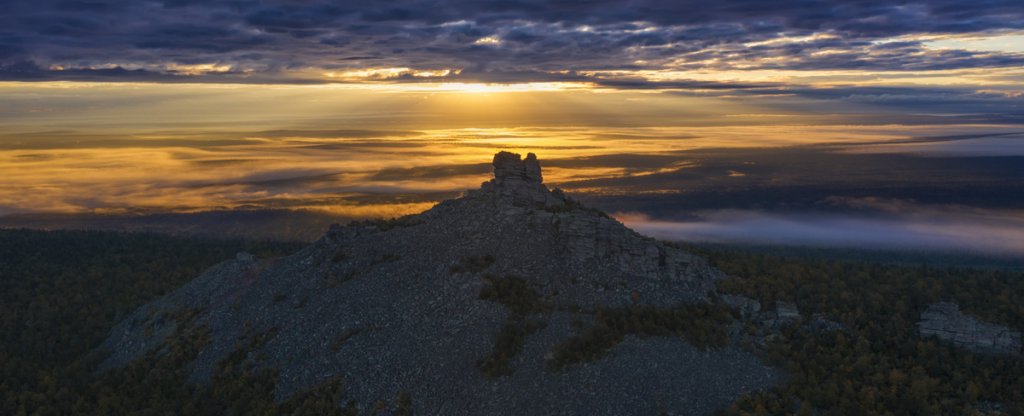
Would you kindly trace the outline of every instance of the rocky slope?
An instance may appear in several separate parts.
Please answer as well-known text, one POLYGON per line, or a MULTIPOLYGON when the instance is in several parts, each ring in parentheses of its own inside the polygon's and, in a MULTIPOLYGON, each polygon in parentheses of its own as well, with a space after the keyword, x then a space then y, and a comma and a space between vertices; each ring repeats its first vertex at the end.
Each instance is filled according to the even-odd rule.
POLYGON ((726 405, 743 393, 768 387, 782 376, 738 348, 698 349, 677 336, 626 336, 606 353, 566 366, 551 366, 557 348, 595 325, 606 309, 660 311, 683 305, 708 304, 721 273, 709 267, 701 258, 633 232, 619 222, 545 187, 537 158, 503 152, 494 156, 494 178, 458 199, 446 201, 421 214, 385 222, 333 226, 323 238, 298 253, 285 258, 260 260, 243 255, 210 269, 189 284, 140 309, 115 327, 103 348, 111 353, 104 367, 120 366, 165 345, 183 311, 194 311, 194 324, 209 328, 210 340, 192 365, 192 383, 208 381, 219 363, 247 339, 261 339, 245 357, 255 367, 279 369, 276 397, 282 399, 341 375, 345 381, 347 398, 356 400, 363 410, 406 391, 419 414, 653 414, 662 409, 675 414, 703 414, 726 405), (525 340, 510 355, 493 353, 514 325, 524 325, 525 340), (498 355, 501 371, 487 373, 481 363, 498 355))

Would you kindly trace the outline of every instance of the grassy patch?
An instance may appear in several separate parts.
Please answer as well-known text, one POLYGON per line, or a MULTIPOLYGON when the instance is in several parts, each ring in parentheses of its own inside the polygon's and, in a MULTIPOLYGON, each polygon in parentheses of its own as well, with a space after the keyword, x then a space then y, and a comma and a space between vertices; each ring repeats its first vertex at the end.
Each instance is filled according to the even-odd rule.
POLYGON ((510 365, 512 359, 521 352, 529 336, 546 326, 545 322, 538 320, 533 320, 521 317, 515 317, 509 319, 496 336, 491 353, 476 364, 485 377, 494 378, 502 376, 511 375, 513 371, 510 365))
POLYGON ((589 207, 574 199, 565 195, 558 189, 551 191, 557 195, 562 196, 565 202, 564 204, 555 206, 546 206, 542 207, 542 210, 553 213, 564 213, 576 211, 581 211, 590 213, 597 216, 611 219, 611 217, 606 213, 598 209, 589 207))
POLYGON ((503 277, 487 276, 487 285, 481 291, 479 298, 504 305, 510 312, 503 326, 495 337, 491 353, 476 364, 485 377, 494 378, 512 374, 511 360, 521 352, 529 336, 547 325, 543 320, 531 318, 528 315, 548 312, 550 308, 540 300, 539 294, 523 279, 512 276, 503 277))
POLYGON ((464 257, 456 264, 450 267, 450 274, 467 273, 478 273, 483 271, 489 267, 495 262, 495 258, 490 255, 484 255, 480 256, 470 256, 464 257))
POLYGON ((597 323, 554 348, 552 358, 548 363, 549 370, 559 370, 573 364, 597 360, 625 338, 628 334, 642 337, 659 336, 677 336, 698 347, 723 347, 729 343, 725 328, 732 319, 730 309, 719 305, 699 304, 673 308, 637 307, 606 309, 598 310, 595 316, 597 323))
POLYGON ((548 306, 541 301, 538 293, 523 279, 512 276, 501 277, 487 276, 488 285, 483 288, 480 293, 480 299, 487 300, 502 304, 515 314, 523 315, 548 311, 548 306))

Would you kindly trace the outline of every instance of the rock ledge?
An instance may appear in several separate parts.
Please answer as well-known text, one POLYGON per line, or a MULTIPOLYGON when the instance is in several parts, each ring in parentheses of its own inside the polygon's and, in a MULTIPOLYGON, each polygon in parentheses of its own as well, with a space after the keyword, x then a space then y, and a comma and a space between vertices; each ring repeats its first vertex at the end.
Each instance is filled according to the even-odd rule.
POLYGON ((940 302, 932 305, 921 314, 921 321, 917 323, 921 336, 934 336, 942 340, 951 342, 956 346, 965 348, 975 352, 1017 354, 1021 353, 1021 332, 1013 331, 1006 327, 981 321, 973 317, 962 313, 957 304, 948 302, 940 302))

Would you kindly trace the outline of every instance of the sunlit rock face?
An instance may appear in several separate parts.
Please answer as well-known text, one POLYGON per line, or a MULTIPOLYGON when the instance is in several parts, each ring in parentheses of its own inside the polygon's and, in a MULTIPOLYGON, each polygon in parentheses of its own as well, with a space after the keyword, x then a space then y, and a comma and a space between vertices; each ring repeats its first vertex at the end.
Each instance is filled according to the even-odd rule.
POLYGON ((493 160, 494 172, 494 182, 499 185, 509 182, 520 180, 528 183, 539 184, 543 182, 540 166, 538 161, 534 153, 528 153, 525 159, 521 159, 520 155, 511 152, 501 151, 495 155, 493 160))
POLYGON ((270 332, 266 342, 248 355, 257 368, 271 367, 280 370, 276 398, 283 399, 338 376, 345 378, 347 396, 366 408, 406 390, 420 414, 655 414, 661 406, 677 414, 705 414, 726 405, 742 394, 766 387, 779 380, 780 374, 737 348, 702 352, 676 337, 627 338, 599 360, 558 371, 545 369, 554 348, 577 333, 573 322, 593 322, 596 309, 636 306, 669 307, 710 301, 720 273, 692 254, 638 234, 611 218, 543 185, 538 158, 503 152, 494 157, 494 178, 460 198, 445 201, 423 213, 385 222, 333 226, 325 236, 299 253, 280 259, 251 261, 247 256, 216 266, 184 287, 136 311, 114 329, 103 347, 113 353, 104 366, 120 366, 163 344, 173 321, 163 318, 181 310, 201 310, 195 323, 209 327, 212 340, 195 361, 191 381, 202 384, 210 379, 218 361, 232 353, 241 340, 270 332), (493 379, 484 377, 476 364, 490 353, 496 338, 512 312, 501 304, 480 298, 482 291, 496 279, 518 278, 548 306, 542 312, 533 312, 529 318, 544 322, 543 328, 529 336, 521 352, 509 363, 513 374, 493 379))

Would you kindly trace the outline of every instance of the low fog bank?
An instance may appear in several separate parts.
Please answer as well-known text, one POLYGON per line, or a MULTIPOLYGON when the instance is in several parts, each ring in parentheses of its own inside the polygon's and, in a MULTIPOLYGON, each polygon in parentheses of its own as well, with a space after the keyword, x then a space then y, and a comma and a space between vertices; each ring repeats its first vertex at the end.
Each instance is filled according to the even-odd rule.
POLYGON ((856 214, 787 212, 783 213, 743 210, 724 210, 701 212, 695 220, 673 221, 653 219, 640 213, 617 213, 616 218, 640 233, 664 240, 734 244, 754 244, 839 247, 879 250, 948 251, 1003 256, 1024 257, 1024 216, 1021 212, 998 211, 982 211, 974 209, 926 209, 921 211, 881 214, 874 213, 856 214))

